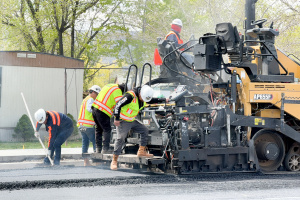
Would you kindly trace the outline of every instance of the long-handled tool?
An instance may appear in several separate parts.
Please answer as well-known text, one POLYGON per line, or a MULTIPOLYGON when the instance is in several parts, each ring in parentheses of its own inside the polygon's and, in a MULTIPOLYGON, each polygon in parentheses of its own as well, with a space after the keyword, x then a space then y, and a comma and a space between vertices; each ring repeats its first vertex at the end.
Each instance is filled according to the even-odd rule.
MULTIPOLYGON (((24 96, 22 92, 21 91, 21 95, 23 99, 27 112, 33 127, 34 131, 36 131, 35 126, 34 124, 29 110, 24 96)), ((48 157, 51 164, 53 167, 53 162, 50 156, 51 155, 48 155, 47 151, 39 135, 38 137, 37 137, 45 152, 47 157, 48 157)))

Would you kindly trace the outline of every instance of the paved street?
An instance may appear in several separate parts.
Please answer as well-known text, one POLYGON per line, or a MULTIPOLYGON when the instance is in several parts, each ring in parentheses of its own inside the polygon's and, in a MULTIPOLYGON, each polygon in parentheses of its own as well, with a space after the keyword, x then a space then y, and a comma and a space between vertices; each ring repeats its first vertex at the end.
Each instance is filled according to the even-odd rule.
POLYGON ((263 199, 272 200, 287 199, 289 200, 300 199, 300 174, 284 172, 277 172, 272 174, 250 173, 235 173, 184 175, 171 175, 155 173, 132 169, 122 168, 117 171, 111 171, 109 168, 109 163, 90 167, 83 167, 83 160, 79 157, 81 156, 80 149, 63 149, 63 157, 67 155, 73 159, 64 158, 61 162, 61 166, 45 167, 42 163, 43 154, 38 150, 17 151, 10 150, 3 153, 5 151, 0 151, 2 158, 11 159, 11 162, 0 162, 0 191, 1 199, 19 200, 45 199, 84 199, 88 197, 90 199, 140 199, 146 200, 161 199, 214 199, 218 200, 223 199, 263 199), (26 161, 17 162, 15 158, 21 158, 26 161), (34 157, 34 152, 42 158, 38 158, 34 157), (10 157, 8 153, 12 153, 10 157))

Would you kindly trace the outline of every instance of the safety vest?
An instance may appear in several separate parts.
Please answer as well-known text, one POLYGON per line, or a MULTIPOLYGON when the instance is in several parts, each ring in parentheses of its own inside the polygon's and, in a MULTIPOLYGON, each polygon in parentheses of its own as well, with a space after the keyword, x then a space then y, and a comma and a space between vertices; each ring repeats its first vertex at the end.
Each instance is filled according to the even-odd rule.
POLYGON ((171 35, 172 34, 174 34, 176 37, 179 45, 183 44, 183 39, 182 41, 174 31, 170 31, 165 38, 166 41, 167 37, 171 35))
POLYGON ((95 122, 93 118, 92 113, 88 111, 86 105, 87 107, 87 101, 91 98, 93 97, 87 96, 83 101, 81 105, 80 112, 79 114, 77 126, 79 127, 81 125, 87 127, 93 127, 95 124, 95 122))
POLYGON ((98 109, 106 114, 110 117, 112 116, 113 112, 113 110, 116 104, 122 97, 122 92, 120 88, 119 89, 118 84, 109 84, 105 86, 104 86, 101 90, 94 102, 92 106, 98 109))
POLYGON ((139 102, 138 98, 134 92, 132 91, 128 91, 127 93, 131 94, 133 98, 132 102, 126 105, 121 108, 120 117, 123 120, 130 122, 134 121, 136 116, 137 116, 139 112, 146 104, 144 101, 144 105, 140 108, 139 107, 139 102))

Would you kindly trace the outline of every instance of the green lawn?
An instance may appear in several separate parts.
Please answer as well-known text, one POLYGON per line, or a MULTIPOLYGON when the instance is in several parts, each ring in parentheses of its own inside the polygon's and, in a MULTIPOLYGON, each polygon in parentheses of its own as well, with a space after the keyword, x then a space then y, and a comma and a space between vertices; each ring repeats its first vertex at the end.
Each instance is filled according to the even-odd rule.
MULTIPOLYGON (((37 141, 35 142, 4 142, 0 142, 0 150, 15 149, 38 149, 42 148, 41 144, 37 141)), ((81 148, 82 146, 82 141, 80 140, 77 140, 73 141, 68 141, 62 145, 62 148, 81 148)), ((49 146, 48 145, 47 142, 44 142, 45 147, 49 146)), ((90 145, 92 145, 91 142, 90 145)))

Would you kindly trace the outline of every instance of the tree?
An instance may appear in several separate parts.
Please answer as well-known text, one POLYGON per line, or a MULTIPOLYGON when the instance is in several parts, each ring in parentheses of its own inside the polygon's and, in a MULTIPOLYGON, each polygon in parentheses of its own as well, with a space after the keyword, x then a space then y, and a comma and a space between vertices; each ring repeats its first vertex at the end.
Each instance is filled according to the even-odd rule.
MULTIPOLYGON (((126 1, 118 0, 53 0, 49 1, 23 0, 9 0, 4 2, 0 11, 2 25, 1 29, 4 34, 2 36, 5 40, 5 50, 18 50, 42 52, 67 56, 85 60, 85 68, 94 67, 104 57, 114 58, 119 65, 123 64, 124 57, 118 56, 122 48, 125 44, 123 35, 129 30, 120 19, 120 10, 126 10, 128 5, 126 1)), ((115 63, 103 63, 106 65, 116 64, 115 63)))
POLYGON ((67 115, 72 121, 73 123, 73 129, 74 127, 72 134, 72 135, 76 135, 74 136, 78 135, 79 131, 77 126, 77 122, 74 118, 69 112, 67 115))
POLYGON ((56 0, 47 1, 25 0, 9 0, 3 3, 4 8, 0 11, 2 23, 10 34, 6 35, 9 42, 17 42, 16 38, 23 38, 18 44, 20 50, 24 50, 57 54, 64 55, 76 58, 81 58, 89 48, 89 45, 95 45, 94 42, 98 40, 97 36, 105 33, 109 35, 111 31, 119 29, 113 18, 114 14, 118 8, 122 1, 112 0, 101 1, 99 0, 56 0))
POLYGON ((296 55, 298 58, 300 54, 300 28, 299 24, 300 16, 300 2, 296 0, 282 0, 278 1, 272 0, 266 1, 258 1, 257 6, 258 19, 265 18, 269 20, 265 24, 266 27, 270 25, 273 21, 273 28, 279 30, 279 36, 276 37, 275 45, 288 55, 291 54, 296 55))
MULTIPOLYGON (((214 33, 216 23, 231 22, 243 34, 243 29, 245 0, 167 0, 51 0, 47 1, 35 0, 7 0, 2 3, 0 14, 2 23, 0 39, 2 50, 19 50, 43 52, 68 56, 84 60, 86 70, 98 66, 109 66, 116 65, 120 66, 135 64, 140 67, 146 62, 153 63, 153 53, 157 45, 157 37, 164 37, 170 31, 170 22, 176 18, 180 18, 184 25, 181 36, 185 42, 193 35, 197 39, 205 33, 214 33)), ((275 44, 285 51, 296 55, 300 53, 299 41, 300 29, 298 24, 300 8, 299 1, 295 0, 259 0, 256 4, 256 19, 268 18, 267 26, 273 21, 274 27, 278 27, 281 32, 275 44)), ((89 73, 85 81, 87 84, 95 77, 89 73)))
POLYGON ((17 124, 17 125, 14 130, 15 134, 13 134, 13 137, 16 138, 21 139, 25 142, 34 137, 34 130, 32 126, 31 122, 29 118, 25 113, 19 120, 17 124))

